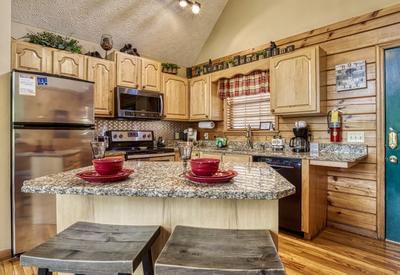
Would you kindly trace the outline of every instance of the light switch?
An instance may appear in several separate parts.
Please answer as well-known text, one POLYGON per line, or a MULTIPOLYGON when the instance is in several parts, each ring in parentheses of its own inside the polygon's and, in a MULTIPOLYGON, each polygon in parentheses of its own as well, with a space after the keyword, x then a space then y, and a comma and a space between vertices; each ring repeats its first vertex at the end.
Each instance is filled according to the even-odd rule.
POLYGON ((347 135, 347 142, 352 143, 364 143, 364 132, 348 132, 347 135))

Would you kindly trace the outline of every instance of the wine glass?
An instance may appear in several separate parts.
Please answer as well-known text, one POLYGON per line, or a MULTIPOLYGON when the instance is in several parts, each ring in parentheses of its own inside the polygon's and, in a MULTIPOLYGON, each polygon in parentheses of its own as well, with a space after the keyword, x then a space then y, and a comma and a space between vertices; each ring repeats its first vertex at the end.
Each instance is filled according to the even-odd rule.
POLYGON ((100 159, 104 158, 106 149, 106 143, 103 141, 92 141, 90 144, 92 149, 93 159, 100 159))
POLYGON ((193 146, 193 143, 191 142, 183 142, 178 144, 179 152, 180 152, 180 156, 183 162, 183 172, 186 173, 187 169, 187 163, 189 162, 187 161, 191 159, 191 155, 193 146))
POLYGON ((102 49, 106 51, 105 58, 107 57, 107 52, 113 48, 113 40, 111 35, 107 34, 103 34, 101 37, 100 46, 101 44, 102 49))

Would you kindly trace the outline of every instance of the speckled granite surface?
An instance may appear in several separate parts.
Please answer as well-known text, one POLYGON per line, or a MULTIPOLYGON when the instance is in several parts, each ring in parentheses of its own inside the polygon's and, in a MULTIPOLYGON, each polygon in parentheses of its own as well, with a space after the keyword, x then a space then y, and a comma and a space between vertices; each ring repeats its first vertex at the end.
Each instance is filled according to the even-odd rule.
POLYGON ((125 162, 125 168, 132 168, 136 171, 127 180, 115 183, 93 185, 86 182, 75 176, 75 173, 88 169, 88 167, 25 181, 22 188, 22 192, 33 193, 66 194, 89 195, 125 196, 148 197, 171 197, 194 198, 225 199, 239 199, 272 200, 282 198, 295 193, 295 187, 284 178, 264 163, 257 163, 243 164, 227 163, 221 164, 221 169, 232 169, 238 172, 238 176, 230 183, 214 185, 193 184, 181 176, 183 167, 181 162, 125 162))
POLYGON ((368 150, 366 145, 350 144, 320 144, 320 152, 318 156, 311 156, 310 153, 299 153, 293 152, 289 149, 281 151, 274 151, 266 146, 267 149, 263 150, 258 147, 254 149, 249 149, 241 148, 236 145, 232 148, 226 147, 228 148, 219 149, 214 146, 198 146, 194 149, 203 152, 218 153, 222 153, 241 154, 257 156, 284 157, 289 158, 306 159, 324 161, 347 162, 354 162, 366 158, 368 154, 368 150))

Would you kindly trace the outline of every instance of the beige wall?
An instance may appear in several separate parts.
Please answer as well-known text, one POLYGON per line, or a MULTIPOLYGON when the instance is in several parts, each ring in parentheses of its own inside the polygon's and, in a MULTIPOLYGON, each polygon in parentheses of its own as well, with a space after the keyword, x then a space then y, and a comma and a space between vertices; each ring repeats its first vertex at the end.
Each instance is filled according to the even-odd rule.
POLYGON ((9 107, 10 105, 10 47, 11 25, 11 0, 1 0, 0 3, 0 83, 0 165, 0 251, 9 249, 11 245, 10 204, 10 144, 9 138, 10 132, 10 127, 9 123, 10 119, 9 115, 10 111, 9 107))
POLYGON ((400 0, 283 0, 252 0, 248 1, 238 0, 229 0, 229 1, 208 39, 204 45, 198 57, 196 64, 204 62, 210 58, 212 59, 228 55, 239 51, 244 50, 277 40, 320 27, 372 11, 395 4, 400 3, 400 0))

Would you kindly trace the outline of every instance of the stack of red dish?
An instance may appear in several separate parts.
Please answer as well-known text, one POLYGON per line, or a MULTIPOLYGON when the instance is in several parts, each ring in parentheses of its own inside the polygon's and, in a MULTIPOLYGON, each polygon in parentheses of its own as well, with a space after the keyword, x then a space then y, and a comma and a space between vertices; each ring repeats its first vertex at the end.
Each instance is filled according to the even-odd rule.
POLYGON ((110 158, 96 159, 92 161, 94 166, 95 170, 84 171, 76 174, 78 177, 89 182, 94 183, 103 183, 121 181, 126 179, 133 173, 133 169, 124 169, 123 166, 124 162, 124 158, 120 157, 108 157, 110 158))
POLYGON ((200 159, 191 160, 191 171, 186 172, 185 177, 191 181, 199 183, 210 183, 208 184, 217 183, 225 183, 230 182, 236 175, 237 177, 237 172, 232 170, 220 171, 219 166, 220 160, 216 159, 208 158, 198 158, 200 159))

